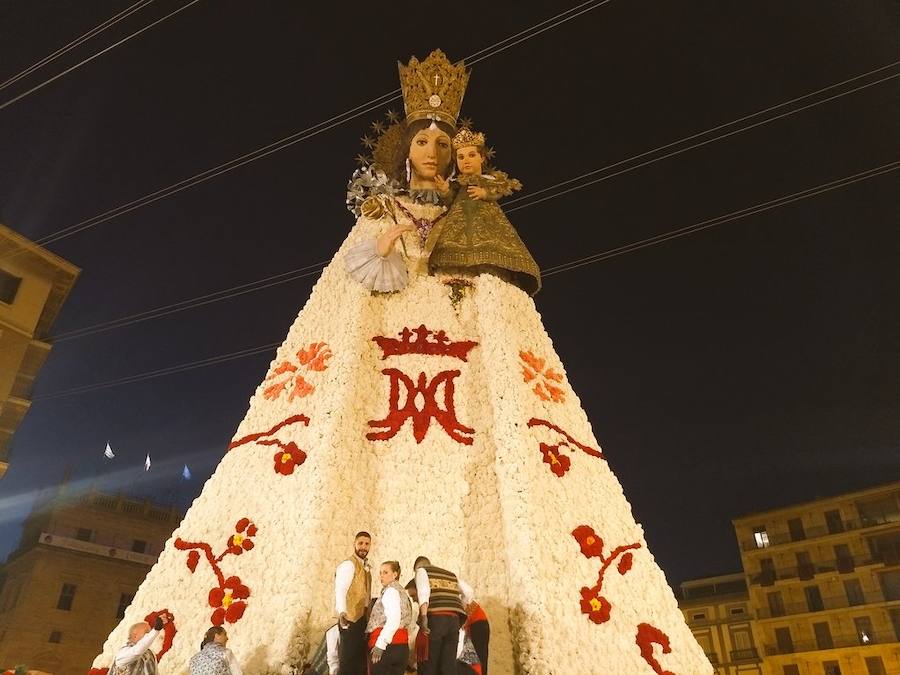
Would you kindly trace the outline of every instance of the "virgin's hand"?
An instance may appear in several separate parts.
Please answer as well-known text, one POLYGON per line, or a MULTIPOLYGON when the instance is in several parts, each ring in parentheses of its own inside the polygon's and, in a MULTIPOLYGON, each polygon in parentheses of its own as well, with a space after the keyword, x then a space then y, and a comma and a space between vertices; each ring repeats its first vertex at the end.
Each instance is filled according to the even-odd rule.
POLYGON ((449 181, 439 174, 435 176, 435 186, 438 192, 443 195, 447 195, 450 191, 450 186, 449 181))
POLYGON ((391 228, 377 238, 376 243, 377 254, 382 258, 387 256, 391 251, 397 239, 405 232, 415 230, 415 226, 411 222, 403 225, 397 225, 391 228))
POLYGON ((467 189, 468 194, 471 198, 478 199, 482 200, 487 198, 488 193, 486 189, 482 187, 473 186, 469 186, 467 189))

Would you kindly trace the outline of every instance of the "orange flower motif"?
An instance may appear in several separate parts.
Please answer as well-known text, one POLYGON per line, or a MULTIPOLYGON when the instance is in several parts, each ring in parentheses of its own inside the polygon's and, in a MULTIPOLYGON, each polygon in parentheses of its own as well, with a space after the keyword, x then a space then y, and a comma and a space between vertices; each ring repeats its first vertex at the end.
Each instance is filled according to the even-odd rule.
POLYGON ((519 356, 522 361, 523 381, 527 383, 535 382, 532 390, 541 400, 559 403, 565 402, 565 391, 559 386, 563 380, 563 375, 551 368, 546 368, 546 360, 535 355, 529 351, 520 351, 519 356))
POLYGON ((266 377, 266 381, 274 381, 262 391, 264 396, 268 401, 277 399, 286 392, 289 384, 293 384, 288 400, 292 401, 296 398, 306 397, 315 391, 315 386, 304 378, 300 371, 302 367, 308 371, 321 372, 327 369, 327 362, 333 355, 327 343, 321 342, 310 343, 308 347, 299 349, 296 354, 298 366, 289 361, 283 361, 266 377))

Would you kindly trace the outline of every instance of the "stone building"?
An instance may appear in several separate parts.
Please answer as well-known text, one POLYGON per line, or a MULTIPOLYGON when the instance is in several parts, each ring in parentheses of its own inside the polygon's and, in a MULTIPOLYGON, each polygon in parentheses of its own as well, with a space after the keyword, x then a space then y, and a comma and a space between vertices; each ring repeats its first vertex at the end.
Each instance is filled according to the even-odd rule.
POLYGON ((46 341, 53 323, 80 272, 78 268, 23 237, 7 227, 0 225, 0 478, 7 471, 10 439, 30 406, 30 399, 35 378, 52 346, 46 341))
POLYGON ((134 594, 180 520, 181 514, 173 508, 96 492, 72 496, 64 486, 55 495, 36 506, 25 522, 20 544, 0 570, 0 670, 20 664, 56 675, 85 675, 96 653, 110 631, 124 614, 134 594))
POLYGON ((681 599, 679 604, 692 632, 713 666, 717 675, 761 675, 761 657, 754 641, 752 624, 753 614, 749 605, 749 595, 744 573, 735 573, 686 581, 680 585, 681 599))
POLYGON ((750 604, 754 614, 755 641, 761 648, 765 675, 895 675, 900 673, 900 481, 882 486, 743 516, 733 521, 749 590, 750 604))

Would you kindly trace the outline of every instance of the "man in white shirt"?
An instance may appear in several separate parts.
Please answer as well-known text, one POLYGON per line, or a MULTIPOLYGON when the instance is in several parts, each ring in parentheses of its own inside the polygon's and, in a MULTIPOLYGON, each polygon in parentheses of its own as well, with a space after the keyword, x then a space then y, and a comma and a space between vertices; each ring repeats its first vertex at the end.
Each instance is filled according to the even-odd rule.
POLYGON ((339 564, 335 574, 335 609, 338 619, 339 633, 340 675, 365 675, 367 668, 367 655, 365 631, 367 620, 367 612, 371 596, 371 573, 367 558, 371 545, 371 534, 363 531, 356 534, 354 541, 354 555, 339 564))
POLYGON ((168 616, 161 614, 156 619, 152 630, 148 623, 144 622, 136 623, 130 627, 128 642, 116 654, 110 675, 157 675, 157 664, 156 657, 151 648, 158 634, 170 620, 168 616))
POLYGON ((474 594, 473 588, 451 571, 433 566, 427 557, 421 556, 414 562, 416 595, 419 606, 419 623, 421 631, 428 636, 428 659, 424 665, 424 675, 453 675, 457 672, 456 655, 459 639, 459 631, 467 617, 465 606, 472 602, 474 594))

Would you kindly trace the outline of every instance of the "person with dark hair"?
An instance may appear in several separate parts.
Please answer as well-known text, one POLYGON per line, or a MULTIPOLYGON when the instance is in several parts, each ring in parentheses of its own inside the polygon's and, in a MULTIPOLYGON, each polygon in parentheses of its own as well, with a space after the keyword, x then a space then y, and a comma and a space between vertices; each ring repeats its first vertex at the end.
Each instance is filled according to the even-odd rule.
POLYGON ((339 636, 339 675, 365 675, 367 667, 365 629, 367 621, 367 611, 371 595, 371 574, 367 559, 371 544, 371 536, 368 532, 359 531, 354 538, 354 554, 339 564, 335 574, 335 610, 338 618, 339 636))
POLYGON ((373 606, 366 630, 369 635, 368 642, 371 662, 370 675, 402 675, 409 655, 409 641, 408 628, 412 623, 412 604, 407 592, 399 582, 400 566, 398 561, 386 561, 380 568, 379 576, 383 587, 382 593, 373 606))
POLYGON ((189 660, 189 669, 190 675, 241 675, 242 671, 233 654, 226 646, 228 639, 227 631, 222 626, 213 626, 208 629, 200 645, 200 651, 189 660))
POLYGON ((159 614, 155 620, 153 627, 143 621, 130 626, 127 644, 116 653, 110 673, 114 675, 157 675, 157 660, 151 646, 159 633, 170 620, 169 616, 165 614, 159 614))
POLYGON ((460 639, 460 625, 468 618, 464 606, 472 601, 473 592, 471 586, 457 577, 455 573, 432 565, 427 557, 419 556, 414 563, 416 593, 419 605, 419 630, 428 637, 427 658, 422 672, 426 675, 454 675, 457 671, 457 656, 460 639))

